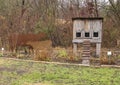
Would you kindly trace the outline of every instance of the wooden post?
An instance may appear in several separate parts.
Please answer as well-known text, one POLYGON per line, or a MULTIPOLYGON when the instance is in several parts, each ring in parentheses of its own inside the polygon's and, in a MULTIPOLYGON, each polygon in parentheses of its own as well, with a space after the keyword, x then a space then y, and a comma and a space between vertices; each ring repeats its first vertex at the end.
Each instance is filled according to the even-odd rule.
POLYGON ((101 43, 96 43, 96 56, 100 57, 101 49, 101 43))
POLYGON ((77 43, 73 43, 73 52, 75 55, 76 57, 77 55, 77 43))

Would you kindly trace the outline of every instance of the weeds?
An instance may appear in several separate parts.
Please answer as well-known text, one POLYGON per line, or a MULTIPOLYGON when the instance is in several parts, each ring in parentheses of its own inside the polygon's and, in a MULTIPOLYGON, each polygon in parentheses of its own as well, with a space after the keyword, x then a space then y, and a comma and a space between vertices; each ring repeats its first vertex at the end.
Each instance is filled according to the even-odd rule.
POLYGON ((0 57, 4 56, 2 55, 4 54, 0 53, 0 57))
POLYGON ((111 56, 104 55, 100 57, 100 60, 101 64, 116 64, 116 59, 117 61, 116 57, 112 56, 111 56))
POLYGON ((34 60, 40 61, 38 60, 45 61, 49 61, 50 56, 47 50, 42 51, 44 50, 36 50, 35 57, 34 55, 34 60))
POLYGON ((43 85, 47 83, 47 85, 119 85, 120 81, 119 82, 120 76, 120 69, 112 68, 100 68, 84 67, 78 66, 64 65, 46 64, 40 63, 26 62, 10 60, 5 60, 1 58, 0 61, 2 61, 2 65, 0 65, 0 85, 33 85, 39 83, 44 83, 43 85), (13 70, 4 70, 6 71, 1 70, 1 67, 15 69, 13 70), (22 74, 17 71, 22 70, 22 72, 26 71, 24 72, 26 73, 22 73, 22 74))
POLYGON ((58 51, 58 56, 60 57, 64 57, 64 58, 68 56, 66 50, 63 49, 58 51))

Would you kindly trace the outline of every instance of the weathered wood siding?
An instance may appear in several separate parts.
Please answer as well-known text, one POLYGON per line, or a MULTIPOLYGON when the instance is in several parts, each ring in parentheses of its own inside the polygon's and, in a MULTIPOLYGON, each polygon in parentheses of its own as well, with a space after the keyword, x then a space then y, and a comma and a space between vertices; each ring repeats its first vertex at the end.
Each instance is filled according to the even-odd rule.
POLYGON ((73 42, 75 42, 82 43, 85 39, 89 39, 90 41, 95 43, 100 42, 101 42, 102 38, 102 20, 74 20, 73 23, 73 42), (76 37, 76 32, 81 32, 81 37, 77 38, 79 37, 76 37), (85 32, 89 32, 89 37, 85 37, 85 32), (94 32, 98 32, 98 37, 94 37, 94 32))

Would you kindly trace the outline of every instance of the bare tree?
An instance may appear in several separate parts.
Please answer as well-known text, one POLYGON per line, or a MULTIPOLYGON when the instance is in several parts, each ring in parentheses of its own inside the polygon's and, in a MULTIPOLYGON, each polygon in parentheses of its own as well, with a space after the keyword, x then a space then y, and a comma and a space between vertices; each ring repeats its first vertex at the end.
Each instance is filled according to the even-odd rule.
POLYGON ((117 25, 120 25, 120 1, 118 0, 117 1, 113 0, 109 0, 110 5, 109 9, 108 13, 109 11, 108 15, 109 13, 109 16, 114 17, 112 18, 117 25))

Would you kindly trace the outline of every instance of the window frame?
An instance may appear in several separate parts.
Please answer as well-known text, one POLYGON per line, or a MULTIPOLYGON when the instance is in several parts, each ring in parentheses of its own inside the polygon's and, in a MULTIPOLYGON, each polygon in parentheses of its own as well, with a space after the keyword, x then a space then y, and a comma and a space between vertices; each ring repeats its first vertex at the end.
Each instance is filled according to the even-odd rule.
POLYGON ((76 35, 77 38, 80 38, 81 36, 81 33, 82 32, 76 32, 76 35), (77 35, 80 35, 80 36, 78 36, 77 35))
POLYGON ((99 32, 93 32, 93 36, 94 38, 98 38, 99 36, 99 32), (97 36, 95 36, 95 33, 97 33, 97 36))
POLYGON ((85 38, 90 38, 90 32, 85 32, 84 35, 85 38), (87 37, 86 35, 87 33, 87 37))

